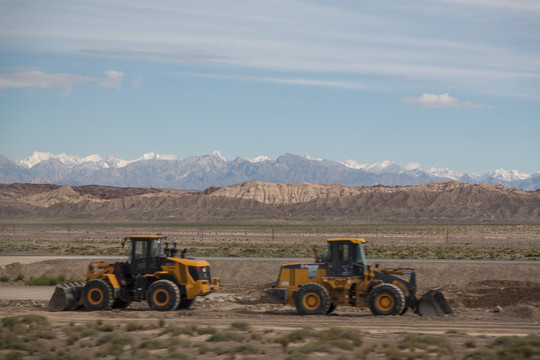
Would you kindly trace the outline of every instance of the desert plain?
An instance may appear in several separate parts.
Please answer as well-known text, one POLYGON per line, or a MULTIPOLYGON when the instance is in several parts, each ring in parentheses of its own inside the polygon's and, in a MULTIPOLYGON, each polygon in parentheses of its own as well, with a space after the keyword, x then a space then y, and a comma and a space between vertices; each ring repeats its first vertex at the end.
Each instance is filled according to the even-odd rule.
POLYGON ((293 223, 178 223, 140 222, 136 223, 12 221, 0 223, 0 316, 2 320, 2 354, 5 358, 52 359, 83 359, 87 358, 122 359, 208 359, 450 359, 531 358, 540 357, 540 250, 537 242, 540 231, 539 225, 362 225, 293 223), (417 270, 419 294, 432 288, 440 288, 458 316, 438 318, 421 317, 409 311, 401 317, 375 317, 366 309, 340 307, 330 316, 299 316, 294 307, 276 304, 263 292, 276 281, 280 264, 311 260, 313 246, 324 253, 325 240, 330 237, 362 237, 366 239, 368 262, 383 267, 411 267, 417 270), (101 257, 109 261, 122 260, 126 255, 120 244, 121 238, 132 234, 165 234, 181 248, 188 248, 186 255, 209 260, 213 276, 221 279, 221 290, 199 299, 190 310, 162 313, 149 310, 146 303, 134 303, 124 310, 90 312, 83 310, 54 313, 45 310, 55 286, 30 286, 29 279, 64 277, 68 279, 83 279, 88 261, 101 257))

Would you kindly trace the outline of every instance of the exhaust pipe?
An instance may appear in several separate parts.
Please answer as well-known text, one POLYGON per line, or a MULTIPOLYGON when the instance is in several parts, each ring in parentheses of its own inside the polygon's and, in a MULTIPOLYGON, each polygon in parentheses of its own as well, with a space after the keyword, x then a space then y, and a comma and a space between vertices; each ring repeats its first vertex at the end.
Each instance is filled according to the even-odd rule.
POLYGON ((65 282, 57 285, 46 309, 51 312, 65 311, 69 311, 74 310, 81 306, 80 301, 82 291, 85 285, 85 282, 65 282))
POLYGON ((425 293, 418 301, 418 309, 417 313, 421 316, 436 316, 440 317, 451 316, 457 316, 457 314, 451 307, 440 290, 441 289, 432 289, 425 293))

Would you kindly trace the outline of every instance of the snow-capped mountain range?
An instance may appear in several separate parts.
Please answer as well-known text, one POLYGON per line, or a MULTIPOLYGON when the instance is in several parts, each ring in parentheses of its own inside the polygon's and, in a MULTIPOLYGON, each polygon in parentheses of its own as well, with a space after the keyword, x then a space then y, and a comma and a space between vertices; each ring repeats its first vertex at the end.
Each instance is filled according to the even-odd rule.
POLYGON ((229 161, 218 150, 209 155, 194 156, 179 160, 173 155, 165 155, 149 153, 135 160, 125 160, 113 155, 104 158, 99 155, 92 155, 81 157, 63 154, 58 155, 36 151, 24 160, 12 161, 0 155, 0 183, 13 183, 18 182, 81 185, 88 185, 92 184, 127 187, 153 187, 201 190, 211 186, 226 186, 250 180, 258 180, 266 182, 308 182, 318 184, 332 184, 337 183, 348 186, 369 185, 417 185, 433 181, 453 180, 476 184, 484 183, 533 190, 540 189, 540 172, 531 175, 512 170, 499 169, 484 174, 455 172, 449 169, 420 168, 414 164, 403 167, 392 161, 385 160, 372 164, 360 164, 354 161, 339 162, 289 154, 283 155, 274 160, 262 155, 253 159, 237 158, 229 161))

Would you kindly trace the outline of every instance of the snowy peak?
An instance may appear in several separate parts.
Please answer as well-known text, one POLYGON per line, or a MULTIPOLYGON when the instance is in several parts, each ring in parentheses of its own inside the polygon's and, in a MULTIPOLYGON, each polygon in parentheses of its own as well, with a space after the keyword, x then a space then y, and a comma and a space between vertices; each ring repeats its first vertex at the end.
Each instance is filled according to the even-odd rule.
POLYGON ((142 157, 132 161, 126 161, 126 163, 129 163, 141 160, 176 160, 176 156, 174 155, 168 155, 156 154, 152 152, 144 154, 142 157))
POLYGON ((59 158, 63 155, 65 156, 65 154, 58 155, 56 155, 46 152, 41 152, 35 151, 29 156, 23 160, 17 160, 16 163, 22 166, 24 166, 28 168, 31 168, 39 163, 47 161, 51 159, 59 158))
POLYGON ((80 157, 63 153, 58 155, 36 151, 25 159, 14 162, 0 162, 0 183, 26 182, 77 185, 100 184, 98 185, 153 187, 202 190, 211 186, 226 186, 251 180, 257 180, 274 183, 283 183, 306 182, 316 184, 340 184, 349 186, 372 185, 402 186, 407 185, 416 185, 447 180, 476 184, 501 184, 506 187, 517 187, 526 190, 535 190, 540 188, 540 172, 530 175, 514 170, 499 169, 482 174, 476 173, 459 173, 449 169, 423 168, 417 163, 412 163, 402 166, 390 160, 385 160, 374 163, 359 163, 354 160, 339 162, 314 158, 308 155, 302 156, 287 153, 273 160, 265 156, 259 156, 253 159, 237 158, 233 160, 226 159, 220 151, 215 151, 208 155, 194 156, 179 160, 173 155, 164 155, 150 152, 134 160, 125 160, 113 155, 104 158, 96 154, 80 157))
POLYGON ((23 160, 17 160, 16 163, 29 169, 41 163, 44 163, 51 160, 55 160, 60 162, 64 165, 69 168, 80 166, 87 168, 97 169, 101 168, 105 169, 110 168, 122 168, 133 162, 144 160, 175 160, 175 155, 166 155, 156 154, 152 152, 145 154, 141 157, 135 160, 124 160, 114 155, 104 158, 97 154, 89 155, 81 158, 75 155, 68 155, 64 153, 57 155, 51 153, 34 151, 30 156, 23 160))
POLYGON ((114 157, 110 157, 108 160, 103 159, 100 155, 94 154, 81 158, 73 155, 68 155, 64 153, 57 155, 50 153, 46 152, 42 152, 34 151, 30 156, 23 160, 19 160, 15 163, 28 168, 31 168, 40 163, 46 162, 50 160, 56 160, 60 162, 68 167, 71 167, 87 163, 102 163, 107 164, 109 159, 114 163, 114 157))
POLYGON ((464 174, 458 173, 451 170, 447 168, 443 169, 433 168, 425 168, 427 169, 423 169, 419 170, 422 171, 427 174, 431 176, 440 178, 445 179, 455 180, 459 180, 464 174))
POLYGON ((222 155, 221 151, 217 150, 216 150, 214 151, 213 151, 211 155, 214 157, 218 158, 220 160, 225 161, 229 161, 222 155))
POLYGON ((308 160, 315 161, 323 162, 322 161, 324 160, 320 158, 315 158, 309 155, 305 155, 304 158, 308 160))
POLYGON ((360 164, 354 160, 348 160, 343 164, 346 166, 353 169, 358 169, 377 174, 389 173, 394 174, 399 174, 405 172, 406 170, 393 161, 385 160, 376 163, 370 164, 368 163, 364 164, 360 164))
POLYGON ((262 155, 252 159, 242 159, 248 161, 252 163, 260 163, 266 161, 271 161, 272 159, 266 156, 262 156, 262 155))
POLYGON ((502 169, 497 169, 487 174, 490 176, 494 178, 506 181, 524 180, 529 179, 530 175, 514 170, 509 171, 502 169))

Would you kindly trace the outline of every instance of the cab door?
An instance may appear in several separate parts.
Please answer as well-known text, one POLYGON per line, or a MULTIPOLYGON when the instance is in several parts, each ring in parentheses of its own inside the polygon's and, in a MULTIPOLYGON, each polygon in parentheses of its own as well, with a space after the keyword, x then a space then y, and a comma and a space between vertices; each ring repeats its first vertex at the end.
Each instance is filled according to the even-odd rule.
POLYGON ((132 252, 130 262, 133 275, 134 274, 146 274, 150 272, 150 267, 151 265, 149 261, 149 247, 148 245, 149 241, 141 240, 132 240, 132 252))
POLYGON ((329 244, 329 248, 328 255, 329 253, 328 270, 328 276, 333 277, 348 277, 353 276, 353 266, 351 258, 352 254, 352 247, 350 242, 342 241, 330 241, 329 244))

